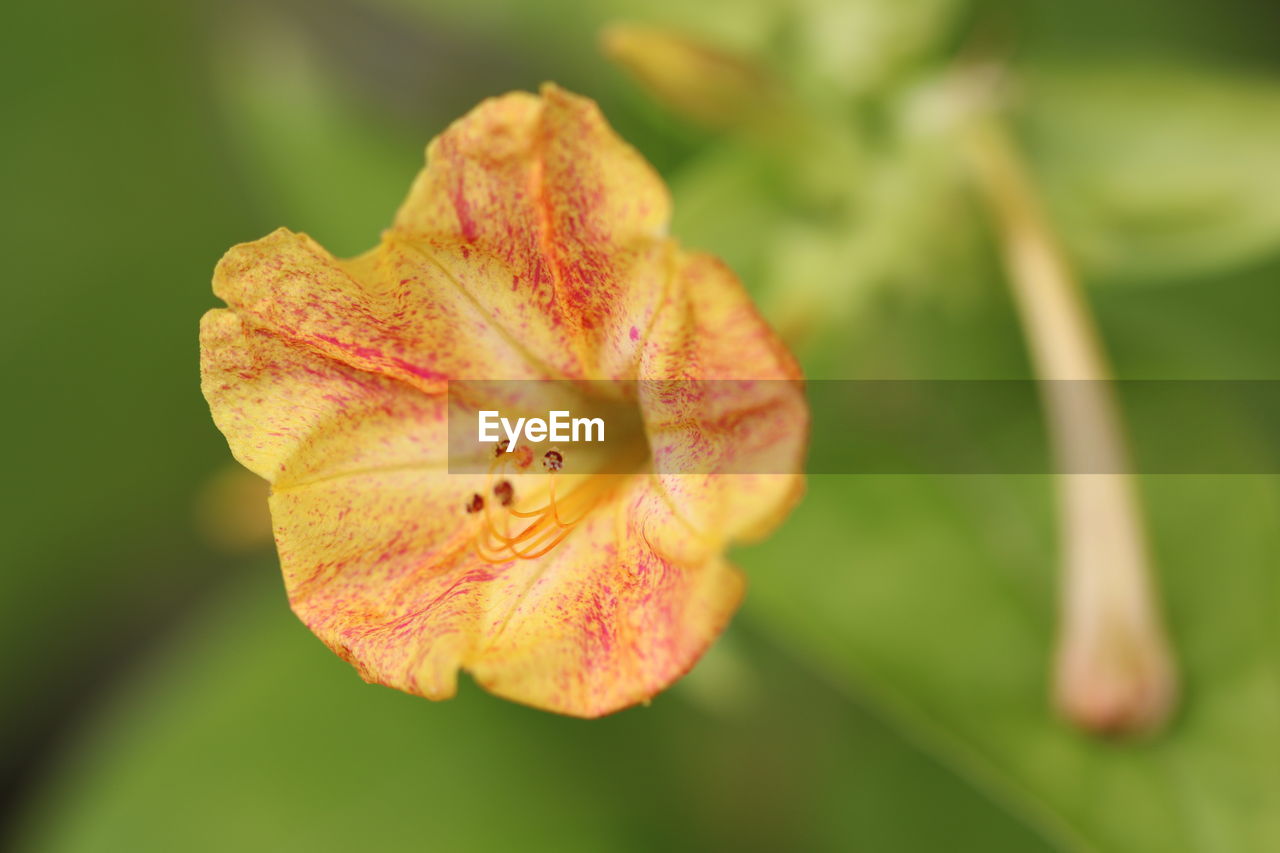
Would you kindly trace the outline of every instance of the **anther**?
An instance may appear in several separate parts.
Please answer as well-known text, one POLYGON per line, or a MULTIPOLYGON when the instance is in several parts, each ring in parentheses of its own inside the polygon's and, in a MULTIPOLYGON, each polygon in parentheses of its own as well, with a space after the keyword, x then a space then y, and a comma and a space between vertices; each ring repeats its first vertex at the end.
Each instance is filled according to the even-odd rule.
POLYGON ((475 493, 466 504, 465 509, 467 513, 475 513, 481 511, 484 507, 485 503, 483 498, 479 493, 475 493))
POLYGON ((510 481, 505 479, 498 482, 492 492, 502 506, 506 507, 511 505, 514 499, 514 489, 510 481))
POLYGON ((494 450, 494 457, 500 457, 506 453, 510 443, 508 439, 500 439, 496 444, 494 450))
POLYGON ((532 464, 533 458, 533 452, 528 444, 518 445, 514 453, 516 466, 521 469, 527 469, 532 464))
POLYGON ((558 471, 562 469, 563 465, 563 455, 558 451, 553 449, 546 452, 543 457, 542 464, 543 468, 549 471, 558 471))

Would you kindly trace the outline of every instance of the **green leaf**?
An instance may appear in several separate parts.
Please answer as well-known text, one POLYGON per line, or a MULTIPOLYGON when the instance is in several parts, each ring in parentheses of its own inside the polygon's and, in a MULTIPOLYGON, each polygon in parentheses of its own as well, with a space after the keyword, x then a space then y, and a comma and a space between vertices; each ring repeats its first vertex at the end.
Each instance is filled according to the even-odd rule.
MULTIPOLYGON (((338 255, 355 255, 374 246, 422 165, 426 139, 411 141, 356 110, 354 99, 344 98, 336 75, 326 73, 333 63, 286 21, 262 11, 243 11, 243 25, 221 46, 215 75, 233 143, 254 187, 256 199, 271 212, 277 224, 310 234, 338 255)), ((439 117, 441 129, 449 118, 439 117)))
POLYGON ((185 628, 79 739, 27 821, 20 849, 39 851, 477 850, 632 851, 664 849, 936 850, 963 836, 985 853, 1033 853, 1044 848, 1035 835, 840 696, 749 635, 731 634, 683 685, 643 707, 597 721, 574 720, 516 706, 464 684, 458 698, 438 704, 363 683, 289 614, 269 566, 254 582, 225 592, 185 628))
POLYGON ((1047 705, 1047 683, 1054 616, 1049 488, 1045 478, 993 477, 814 477, 806 505, 780 534, 749 556, 757 570, 747 613, 802 657, 850 689, 872 694, 888 714, 964 772, 1023 812, 1068 847, 1122 853, 1280 850, 1280 658, 1276 564, 1280 556, 1280 495, 1273 477, 1158 477, 1145 484, 1174 637, 1180 649, 1186 696, 1183 710, 1167 733, 1150 742, 1106 742, 1077 733, 1055 718, 1047 705))
POLYGON ((0 355, 13 399, 2 424, 9 487, 0 526, 6 550, 6 588, 0 604, 0 641, 9 651, 0 663, 0 680, 11 688, 0 708, 0 751, 14 758, 31 750, 59 714, 55 707, 94 677, 102 659, 128 644, 136 628, 225 568, 198 541, 191 523, 193 497, 205 476, 228 458, 197 390, 195 340, 197 318, 215 302, 208 285, 214 262, 230 243, 245 236, 244 194, 218 143, 216 112, 205 96, 199 9, 190 4, 134 0, 121 6, 34 4, 17 12, 1 62, 7 128, 0 138, 0 183, 5 187, 6 313, 11 320, 0 340, 0 355))
MULTIPOLYGON (((872 697, 885 715, 967 776, 1026 816, 1067 848, 1134 853, 1268 851, 1280 843, 1280 669, 1280 577, 1280 486, 1275 477, 1149 477, 1142 483, 1160 580, 1183 675, 1184 702, 1170 729, 1150 742, 1108 742, 1080 734, 1056 718, 1047 699, 1055 617, 1056 553, 1051 481, 1043 477, 815 477, 802 506, 776 536, 741 557, 754 581, 744 616, 818 671, 853 694, 872 697)), ((1120 343, 1119 375, 1218 377, 1272 373, 1274 343, 1265 323, 1246 321, 1276 300, 1270 274, 1251 279, 1173 290, 1118 289, 1096 293, 1105 330, 1120 343)), ((810 362, 809 376, 846 375, 859 364, 922 375, 1001 375, 1017 357, 1001 291, 993 286, 978 314, 942 317, 923 309, 903 315, 884 308, 867 319, 868 339, 840 346, 854 361, 810 362)), ((1224 434, 1235 420, 1221 412, 1224 434)), ((1202 429, 1195 422, 1170 428, 1202 429)))
POLYGON ((717 253, 737 271, 762 304, 763 311, 787 339, 796 340, 857 323, 869 303, 886 290, 896 290, 902 298, 936 301, 949 306, 964 302, 982 265, 974 209, 965 190, 952 119, 948 118, 943 87, 935 80, 921 81, 879 116, 874 128, 839 121, 817 120, 801 132, 766 142, 720 140, 677 173, 671 182, 676 206, 672 232, 686 244, 717 253))
MULTIPOLYGON (((1172 726, 1153 741, 1116 743, 1085 736, 1056 718, 1048 700, 1056 605, 1057 537, 1051 480, 1031 476, 865 477, 811 476, 805 500, 779 532, 739 557, 753 581, 742 616, 803 662, 853 695, 869 697, 889 721, 1069 849, 1129 853, 1250 853, 1280 849, 1280 624, 1280 478, 1272 476, 1151 476, 1141 482, 1162 596, 1181 671, 1184 696, 1172 726)), ((1277 343, 1272 319, 1278 296, 1274 269, 1175 289, 1111 288, 1090 293, 1106 338, 1114 343, 1117 376, 1202 379, 1275 376, 1277 343)), ((862 322, 863 334, 846 336, 808 360, 805 373, 814 380, 852 376, 1009 377, 1026 368, 1004 287, 992 280, 967 312, 945 314, 922 305, 907 311, 887 293, 862 322)), ((1246 418, 1224 410, 1210 420, 1246 447, 1256 437, 1246 418)), ((1205 435, 1207 418, 1167 427, 1205 435)))
POLYGON ((758 288, 770 263, 771 244, 767 237, 786 220, 786 212, 776 196, 777 167, 766 154, 746 145, 726 141, 715 145, 676 174, 670 182, 674 203, 671 234, 685 246, 714 254, 726 262, 750 288, 758 288), (760 235, 760 239, 742 239, 749 234, 760 235))
POLYGON ((835 86, 846 96, 872 96, 895 82, 895 78, 933 53, 944 43, 966 4, 957 0, 803 0, 795 4, 794 14, 799 43, 794 58, 806 74, 835 86))
POLYGON ((1181 65, 1095 63, 1077 66, 1060 66, 1030 73, 1025 94, 1026 118, 1035 157, 1055 219, 1074 254, 1090 275, 1125 280, 1166 281, 1222 271, 1255 261, 1280 248, 1280 83, 1273 79, 1197 69, 1181 65))

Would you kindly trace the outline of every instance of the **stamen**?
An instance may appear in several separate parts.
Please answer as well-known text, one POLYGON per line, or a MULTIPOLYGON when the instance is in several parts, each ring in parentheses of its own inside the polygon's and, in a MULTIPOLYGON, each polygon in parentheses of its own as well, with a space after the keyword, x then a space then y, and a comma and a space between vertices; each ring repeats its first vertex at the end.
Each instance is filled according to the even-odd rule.
POLYGON ((473 514, 483 509, 486 503, 480 494, 476 493, 471 498, 465 505, 465 509, 468 514, 473 514))
POLYGON ((527 444, 518 445, 514 453, 516 467, 522 470, 528 469, 533 460, 533 449, 527 444))
POLYGON ((566 529, 545 546, 539 550, 535 551, 531 553, 514 548, 511 550, 519 557, 525 559, 535 559, 548 553, 556 547, 567 538, 572 529, 566 529))
MULTIPOLYGON (((475 539, 476 552, 483 561, 500 564, 515 559, 535 559, 548 553, 559 545, 594 508, 620 478, 612 475, 596 475, 587 477, 584 482, 561 499, 557 493, 559 477, 555 474, 563 468, 564 455, 555 449, 544 454, 543 465, 550 477, 547 504, 531 510, 514 509, 514 488, 509 480, 501 478, 491 490, 498 503, 505 509, 500 531, 489 509, 485 507, 485 525, 475 539), (523 529, 513 535, 511 529, 511 518, 532 519, 523 529), (566 509, 575 516, 567 521, 562 518, 562 509, 566 509)), ((495 472, 505 470, 507 460, 498 456, 490 466, 489 483, 495 472)))

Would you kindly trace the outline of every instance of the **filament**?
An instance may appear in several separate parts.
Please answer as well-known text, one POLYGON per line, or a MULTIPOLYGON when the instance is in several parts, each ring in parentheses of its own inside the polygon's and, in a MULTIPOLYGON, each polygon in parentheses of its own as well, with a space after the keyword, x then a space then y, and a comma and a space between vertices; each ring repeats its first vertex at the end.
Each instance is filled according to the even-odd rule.
MULTIPOLYGON (((566 495, 560 496, 557 469, 552 467, 547 474, 549 481, 547 503, 534 509, 520 510, 507 506, 500 522, 493 517, 493 501, 485 501, 483 526, 474 540, 476 552, 483 561, 500 564, 515 559, 535 559, 549 553, 565 540, 581 521, 587 517, 619 478, 615 475, 593 474, 566 495), (531 520, 518 532, 512 533, 512 518, 531 520)), ((507 463, 505 453, 497 456, 491 464, 486 479, 486 495, 498 494, 493 482, 505 472, 507 463)))

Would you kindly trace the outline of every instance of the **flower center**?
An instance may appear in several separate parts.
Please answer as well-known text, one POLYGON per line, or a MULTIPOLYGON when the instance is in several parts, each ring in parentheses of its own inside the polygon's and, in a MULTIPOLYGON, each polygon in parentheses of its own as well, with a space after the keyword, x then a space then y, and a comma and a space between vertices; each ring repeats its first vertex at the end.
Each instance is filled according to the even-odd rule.
POLYGON ((535 559, 553 551, 596 509, 618 494, 628 480, 648 465, 649 449, 638 410, 627 412, 628 418, 611 417, 609 445, 585 445, 554 447, 538 455, 525 443, 508 453, 509 443, 503 439, 494 447, 483 493, 475 493, 463 505, 467 513, 480 516, 473 543, 479 558, 493 564, 518 559, 535 559))
POLYGON ((512 481, 506 478, 507 454, 503 453, 495 459, 486 482, 486 492, 493 497, 489 500, 475 494, 467 505, 468 512, 483 512, 482 525, 474 540, 476 550, 482 561, 500 563, 516 559, 535 559, 549 553, 562 543, 595 508, 615 494, 632 474, 598 473, 577 476, 560 474, 565 456, 554 448, 544 454, 541 462, 544 469, 545 491, 532 497, 529 508, 520 508, 512 481))

